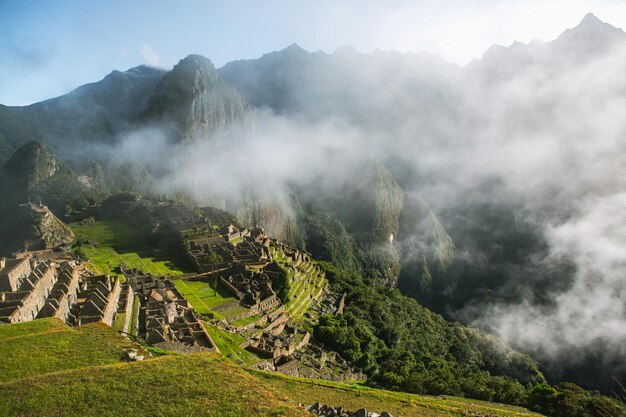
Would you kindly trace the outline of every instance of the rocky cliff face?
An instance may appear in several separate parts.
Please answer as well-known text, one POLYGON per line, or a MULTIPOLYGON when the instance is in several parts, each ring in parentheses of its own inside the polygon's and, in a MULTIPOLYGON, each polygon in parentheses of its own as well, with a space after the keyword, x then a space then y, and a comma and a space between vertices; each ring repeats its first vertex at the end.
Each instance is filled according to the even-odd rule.
POLYGON ((182 60, 168 73, 161 79, 142 116, 142 120, 149 123, 156 123, 172 131, 176 141, 185 143, 205 138, 223 128, 229 127, 236 121, 242 118, 248 111, 248 106, 245 100, 226 84, 216 71, 211 61, 201 55, 190 55, 182 60))
POLYGON ((75 237, 70 227, 57 218, 46 206, 28 203, 17 206, 2 219, 0 226, 0 256, 8 256, 14 252, 26 249, 36 250, 55 247, 62 244, 70 244, 75 237))
POLYGON ((0 176, 0 191, 5 199, 9 199, 13 202, 24 202, 27 198, 29 191, 43 181, 51 177, 58 171, 59 167, 56 157, 41 141, 31 141, 19 148, 9 159, 3 167, 0 176))

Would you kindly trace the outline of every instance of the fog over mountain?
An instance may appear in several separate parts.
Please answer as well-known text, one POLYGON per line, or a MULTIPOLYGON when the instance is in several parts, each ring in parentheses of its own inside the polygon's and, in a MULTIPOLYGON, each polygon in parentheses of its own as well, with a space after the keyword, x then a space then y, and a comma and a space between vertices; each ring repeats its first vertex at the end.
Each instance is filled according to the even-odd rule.
POLYGON ((479 59, 462 68, 433 55, 390 52, 359 53, 347 46, 331 54, 306 51, 295 45, 253 60, 231 62, 216 71, 208 60, 197 56, 187 57, 169 73, 144 67, 112 73, 99 83, 84 86, 65 96, 24 107, 1 107, 0 116, 14 122, 0 125, 0 142, 3 162, 27 137, 38 136, 84 176, 88 162, 95 160, 111 179, 123 170, 133 184, 110 180, 111 191, 141 190, 208 203, 232 210, 247 223, 260 224, 281 238, 307 242, 300 220, 311 212, 337 218, 364 255, 363 268, 370 268, 422 303, 452 319, 492 331, 512 345, 533 354, 549 368, 553 377, 565 375, 585 386, 608 388, 611 375, 626 376, 626 125, 626 33, 590 15, 553 41, 492 47, 479 59), (27 133, 21 133, 22 119, 32 123, 27 133))
MULTIPOLYGON (((457 260, 450 270, 434 272, 431 292, 416 291, 416 272, 403 274, 400 287, 451 317, 491 329, 510 343, 549 358, 565 356, 583 362, 588 352, 602 351, 607 364, 624 357, 626 344, 624 259, 623 192, 624 141, 626 137, 625 104, 626 34, 590 14, 578 25, 551 42, 495 46, 465 68, 454 67, 432 56, 389 53, 360 54, 345 48, 330 56, 322 53, 309 54, 294 46, 254 61, 238 61, 227 65, 219 72, 253 104, 286 114, 319 120, 326 114, 339 115, 351 125, 363 129, 355 140, 388 166, 407 194, 424 200, 437 212, 458 249, 457 260)), ((425 252, 423 234, 406 234, 411 225, 401 224, 400 239, 396 244, 405 262, 420 260, 425 252)), ((405 221, 416 221, 407 215, 405 221)))

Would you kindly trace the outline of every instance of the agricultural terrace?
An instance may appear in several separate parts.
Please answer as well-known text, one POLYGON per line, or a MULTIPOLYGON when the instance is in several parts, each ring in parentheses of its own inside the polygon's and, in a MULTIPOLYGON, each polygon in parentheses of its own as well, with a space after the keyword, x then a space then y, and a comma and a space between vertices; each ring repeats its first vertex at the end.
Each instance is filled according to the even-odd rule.
POLYGON ((285 306, 286 310, 293 319, 298 319, 302 317, 312 302, 320 298, 327 284, 324 273, 315 261, 303 262, 296 266, 283 251, 275 245, 270 245, 270 254, 274 260, 278 262, 281 267, 287 271, 287 278, 289 283, 288 300, 285 306))

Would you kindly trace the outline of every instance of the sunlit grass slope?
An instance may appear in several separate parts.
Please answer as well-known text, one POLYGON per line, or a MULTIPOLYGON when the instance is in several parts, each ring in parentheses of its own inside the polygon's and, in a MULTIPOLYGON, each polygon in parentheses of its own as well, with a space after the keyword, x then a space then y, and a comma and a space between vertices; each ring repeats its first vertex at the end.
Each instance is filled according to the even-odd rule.
POLYGON ((541 416, 523 408, 448 396, 434 397, 375 389, 355 384, 351 385, 327 381, 290 377, 285 375, 260 371, 249 372, 263 381, 264 385, 278 390, 295 402, 310 404, 317 402, 334 406, 341 406, 349 410, 355 410, 362 407, 379 413, 383 411, 391 412, 394 416, 413 417, 467 416, 541 416))
MULTIPOLYGON (((511 416, 534 415, 520 408, 451 397, 420 396, 374 389, 360 386, 297 378, 257 371, 246 371, 222 355, 209 354, 183 355, 166 355, 131 363, 122 361, 124 350, 135 345, 104 324, 93 324, 71 329, 56 319, 44 319, 21 324, 0 326, 0 416, 122 416, 306 416, 311 415, 296 404, 320 402, 353 410, 363 407, 379 412, 385 410, 401 416, 511 416)), ((251 363, 251 358, 237 345, 242 341, 232 334, 207 326, 223 353, 244 363, 251 363)))
POLYGON ((31 322, 10 325, 0 326, 0 383, 40 374, 114 363, 122 361, 125 349, 135 346, 129 340, 124 338, 111 328, 103 324, 91 324, 76 328, 70 328, 60 321, 55 319, 44 319, 31 322))
POLYGON ((209 354, 183 356, 164 356, 147 361, 115 364, 90 368, 87 372, 79 370, 43 375, 0 385, 3 394, 0 398, 0 415, 5 416, 151 416, 198 416, 219 417, 262 416, 309 416, 308 412, 294 404, 289 404, 271 389, 260 384, 258 380, 233 364, 218 356, 209 354))

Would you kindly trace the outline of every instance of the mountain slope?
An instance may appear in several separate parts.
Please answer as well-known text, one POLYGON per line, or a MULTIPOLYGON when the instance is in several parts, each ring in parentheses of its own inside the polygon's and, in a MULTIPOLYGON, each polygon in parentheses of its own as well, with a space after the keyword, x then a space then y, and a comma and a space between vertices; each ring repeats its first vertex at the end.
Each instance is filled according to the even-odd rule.
POLYGON ((255 107, 268 108, 278 113, 302 116, 316 120, 326 118, 329 114, 377 130, 395 129, 403 121, 398 117, 408 111, 420 118, 431 118, 448 106, 448 101, 456 95, 451 88, 459 74, 460 68, 444 61, 439 57, 424 53, 419 54, 376 51, 370 54, 362 54, 349 47, 340 48, 332 54, 321 52, 311 53, 294 44, 282 50, 266 54, 258 59, 234 61, 217 70, 221 76, 255 107))
MULTIPOLYGON (((117 134, 132 126, 152 95, 155 86, 166 71, 140 66, 123 72, 113 71, 100 81, 84 85, 65 95, 27 106, 8 108, 17 120, 21 121, 20 128, 33 131, 29 138, 40 138, 62 155, 66 160, 81 163, 74 158, 84 158, 86 153, 84 147, 86 143, 111 143, 117 134)), ((4 122, 0 128, 0 136, 5 128, 4 122)))
POLYGON ((171 129, 176 141, 185 143, 208 137, 220 129, 231 125, 236 121, 242 118, 248 111, 248 104, 226 84, 218 74, 210 60, 200 55, 190 55, 183 59, 169 72, 161 79, 141 118, 148 123, 157 123, 166 128, 171 129))
POLYGON ((24 119, 16 108, 0 105, 0 166, 23 144, 36 138, 41 138, 42 136, 31 124, 27 119, 24 119))

